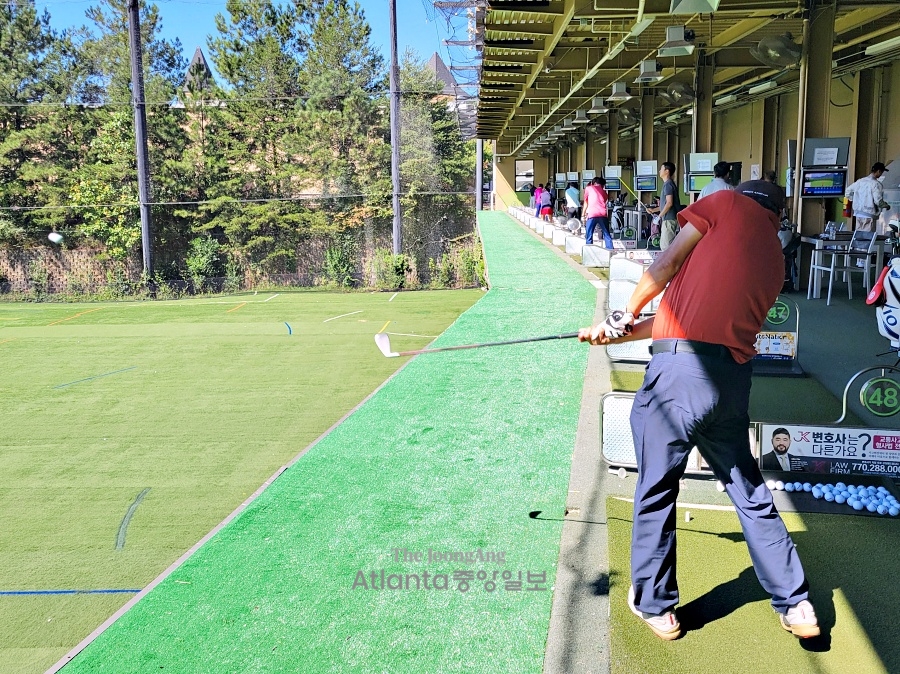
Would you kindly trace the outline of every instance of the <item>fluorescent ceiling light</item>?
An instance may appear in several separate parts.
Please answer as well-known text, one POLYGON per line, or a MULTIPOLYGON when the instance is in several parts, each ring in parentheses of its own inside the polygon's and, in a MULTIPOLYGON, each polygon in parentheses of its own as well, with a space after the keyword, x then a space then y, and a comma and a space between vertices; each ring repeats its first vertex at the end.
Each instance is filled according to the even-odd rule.
POLYGON ((667 26, 666 33, 666 41, 659 49, 657 53, 658 57, 672 57, 692 54, 695 48, 694 43, 685 39, 685 25, 667 26))
POLYGON ((866 48, 865 53, 866 56, 871 56, 880 54, 891 50, 900 47, 900 36, 894 38, 872 45, 866 48))
POLYGON ((596 97, 593 98, 591 107, 588 112, 591 114, 602 114, 608 112, 608 108, 605 103, 603 98, 596 97))
POLYGON ((720 0, 671 0, 670 10, 669 14, 686 14, 690 15, 697 14, 706 14, 715 12, 719 8, 720 0))
POLYGON ((662 124, 662 121, 657 119, 658 120, 654 120, 654 126, 658 126, 662 124))
POLYGON ((658 71, 657 61, 652 59, 650 60, 645 60, 640 62, 640 73, 633 83, 644 83, 657 82, 663 79, 662 73, 658 71))
POLYGON ((627 101, 633 98, 627 90, 626 82, 614 82, 612 86, 612 92, 608 99, 610 101, 627 101))
POLYGON ((691 108, 686 111, 686 115, 691 116, 693 116, 694 112, 693 108, 691 108))
POLYGON ((726 105, 733 102, 737 101, 737 96, 733 94, 730 94, 714 100, 714 106, 726 105))
POLYGON ((679 114, 674 114, 666 117, 665 120, 667 122, 674 122, 680 120, 682 116, 679 114))
POLYGON ((748 93, 752 95, 762 93, 773 90, 777 87, 777 83, 774 81, 768 81, 750 88, 748 89, 748 93))

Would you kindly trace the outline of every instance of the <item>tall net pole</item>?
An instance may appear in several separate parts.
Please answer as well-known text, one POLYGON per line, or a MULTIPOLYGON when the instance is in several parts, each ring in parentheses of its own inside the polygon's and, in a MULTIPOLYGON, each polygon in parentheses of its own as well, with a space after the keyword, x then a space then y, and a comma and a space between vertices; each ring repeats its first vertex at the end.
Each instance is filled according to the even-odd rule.
POLYGON ((397 39, 396 10, 396 0, 389 0, 390 36, 391 63, 390 68, 390 127, 391 149, 392 196, 393 210, 393 231, 392 238, 394 255, 399 255, 401 251, 402 219, 400 200, 400 104, 399 73, 397 39))
POLYGON ((152 223, 150 210, 149 169, 145 100, 138 0, 129 0, 128 7, 129 37, 132 77, 131 93, 134 116, 139 203, 142 237, 143 266, 145 274, 151 279, 153 272, 152 247, 151 239, 152 223))

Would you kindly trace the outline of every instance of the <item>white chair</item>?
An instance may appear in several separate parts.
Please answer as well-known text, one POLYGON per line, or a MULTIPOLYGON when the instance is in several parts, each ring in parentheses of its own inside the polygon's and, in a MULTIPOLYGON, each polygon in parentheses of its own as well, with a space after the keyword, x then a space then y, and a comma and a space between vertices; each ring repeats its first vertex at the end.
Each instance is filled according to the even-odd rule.
POLYGON ((847 245, 838 244, 814 250, 810 268, 809 287, 807 299, 811 299, 814 285, 815 274, 829 274, 827 305, 830 305, 834 277, 835 273, 842 273, 848 285, 848 297, 852 300, 852 273, 862 273, 866 291, 870 291, 874 265, 873 257, 876 247, 876 233, 856 230, 847 245), (856 266, 859 259, 863 262, 863 266, 856 266))

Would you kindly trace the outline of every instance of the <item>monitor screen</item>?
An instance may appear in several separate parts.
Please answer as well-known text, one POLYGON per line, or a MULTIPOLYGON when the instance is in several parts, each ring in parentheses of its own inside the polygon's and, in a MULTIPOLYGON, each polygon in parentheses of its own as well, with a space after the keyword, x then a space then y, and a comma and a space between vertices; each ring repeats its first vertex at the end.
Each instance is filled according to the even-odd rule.
POLYGON ((658 188, 657 177, 655 176, 639 176, 635 178, 635 191, 642 192, 648 191, 652 192, 656 192, 658 188))
POLYGON ((622 187, 620 178, 606 178, 606 191, 621 191, 622 187))
POLYGON ((699 192, 714 180, 714 175, 692 174, 689 177, 689 181, 688 192, 699 192))
POLYGON ((846 179, 846 171, 805 171, 803 175, 802 194, 803 197, 839 197, 844 195, 846 179))

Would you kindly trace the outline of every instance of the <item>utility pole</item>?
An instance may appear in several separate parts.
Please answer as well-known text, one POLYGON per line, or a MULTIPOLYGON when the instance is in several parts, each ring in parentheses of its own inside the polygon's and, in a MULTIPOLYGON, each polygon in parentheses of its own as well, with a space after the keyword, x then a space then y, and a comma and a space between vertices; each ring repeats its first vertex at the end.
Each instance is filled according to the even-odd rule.
POLYGON ((390 118, 391 162, 393 214, 393 255, 401 254, 402 230, 402 216, 400 202, 400 116, 400 101, 396 14, 396 0, 389 0, 390 38, 391 57, 390 72, 390 118))
POLYGON ((475 192, 475 208, 477 212, 483 210, 483 139, 479 138, 476 143, 475 192))
POLYGON ((145 99, 138 0, 129 0, 128 8, 129 39, 132 76, 132 85, 131 89, 135 132, 139 202, 142 237, 143 269, 148 278, 152 280, 153 270, 152 247, 151 239, 152 225, 150 209, 149 169, 145 99))

